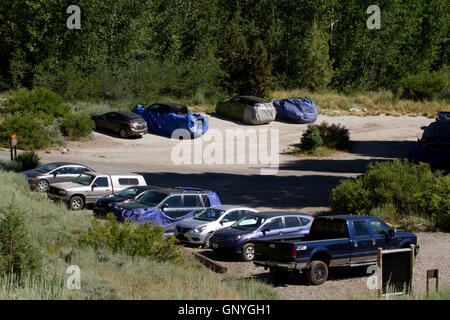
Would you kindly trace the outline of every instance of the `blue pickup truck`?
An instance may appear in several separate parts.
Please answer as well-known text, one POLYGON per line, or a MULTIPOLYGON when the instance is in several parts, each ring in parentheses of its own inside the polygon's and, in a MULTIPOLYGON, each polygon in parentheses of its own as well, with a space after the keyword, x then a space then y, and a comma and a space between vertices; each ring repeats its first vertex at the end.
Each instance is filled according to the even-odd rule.
POLYGON ((413 233, 398 231, 394 228, 390 228, 385 222, 376 217, 357 215, 337 215, 316 217, 312 224, 309 235, 301 239, 270 241, 255 241, 255 253, 254 264, 270 270, 274 277, 292 270, 303 271, 309 284, 318 285, 323 283, 327 280, 329 267, 351 267, 366 266, 376 264, 377 258, 377 248, 389 249, 400 248, 409 248, 411 244, 415 245, 417 255, 418 251, 417 238, 413 233))

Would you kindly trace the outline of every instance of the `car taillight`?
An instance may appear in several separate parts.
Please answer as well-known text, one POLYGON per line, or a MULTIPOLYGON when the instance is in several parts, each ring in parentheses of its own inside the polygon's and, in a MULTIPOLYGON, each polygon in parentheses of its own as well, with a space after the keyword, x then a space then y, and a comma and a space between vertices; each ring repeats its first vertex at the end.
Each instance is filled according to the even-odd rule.
POLYGON ((291 253, 291 257, 295 259, 296 257, 297 259, 297 251, 295 247, 292 247, 291 253))
POLYGON ((128 125, 130 128, 133 127, 133 123, 128 123, 128 125))

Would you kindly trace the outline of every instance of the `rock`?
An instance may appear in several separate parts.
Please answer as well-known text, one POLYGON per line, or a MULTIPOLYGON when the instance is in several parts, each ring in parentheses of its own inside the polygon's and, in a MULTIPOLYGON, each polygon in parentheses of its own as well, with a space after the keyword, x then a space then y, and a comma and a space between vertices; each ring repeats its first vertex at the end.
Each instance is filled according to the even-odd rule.
POLYGON ((68 149, 64 148, 63 148, 61 152, 63 154, 67 154, 68 153, 68 149))
POLYGON ((349 112, 356 113, 362 112, 361 111, 361 110, 355 107, 353 107, 349 109, 349 112))

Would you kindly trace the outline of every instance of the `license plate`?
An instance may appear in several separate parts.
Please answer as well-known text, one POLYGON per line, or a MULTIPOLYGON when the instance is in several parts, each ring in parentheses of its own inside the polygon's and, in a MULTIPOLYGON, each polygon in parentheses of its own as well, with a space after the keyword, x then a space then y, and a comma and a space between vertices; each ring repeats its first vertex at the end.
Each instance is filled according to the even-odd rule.
POLYGON ((138 134, 142 135, 140 136, 144 135, 144 132, 142 132, 138 134))
POLYGON ((272 267, 276 266, 276 263, 273 261, 269 261, 268 260, 267 265, 272 267))
POLYGON ((214 248, 218 248, 219 247, 217 243, 212 243, 212 247, 214 248))

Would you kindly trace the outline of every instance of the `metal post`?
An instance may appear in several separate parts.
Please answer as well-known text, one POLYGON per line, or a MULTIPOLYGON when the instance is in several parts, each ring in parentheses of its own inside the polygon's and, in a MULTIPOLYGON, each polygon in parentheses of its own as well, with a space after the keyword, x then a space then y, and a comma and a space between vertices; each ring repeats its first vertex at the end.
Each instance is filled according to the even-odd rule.
POLYGON ((383 287, 382 278, 382 248, 378 248, 377 256, 378 282, 378 286, 377 290, 379 299, 382 295, 382 285, 383 287))
POLYGON ((409 293, 412 293, 413 289, 413 282, 414 276, 413 278, 414 268, 415 250, 415 246, 416 245, 412 244, 410 246, 411 251, 410 260, 410 282, 409 293))

